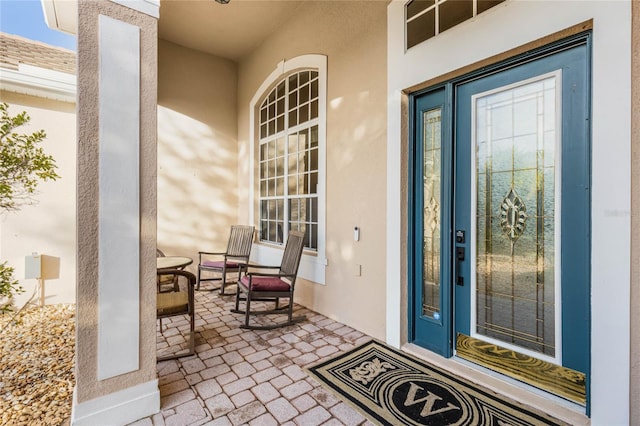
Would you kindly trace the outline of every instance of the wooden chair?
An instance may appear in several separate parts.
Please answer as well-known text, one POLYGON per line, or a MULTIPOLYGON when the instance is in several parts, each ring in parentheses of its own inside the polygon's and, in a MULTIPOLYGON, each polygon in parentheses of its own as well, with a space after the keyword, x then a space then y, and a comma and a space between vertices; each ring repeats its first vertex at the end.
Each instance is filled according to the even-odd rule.
MULTIPOLYGON (((200 291, 200 283, 206 281, 222 281, 219 289, 221 295, 232 295, 233 293, 225 293, 225 288, 227 284, 227 273, 232 272, 238 272, 238 281, 242 271, 248 263, 254 235, 255 226, 237 225, 233 225, 231 229, 226 252, 210 252, 200 251, 196 288, 200 291), (203 272, 216 273, 221 276, 203 278, 203 272), (213 260, 216 256, 219 260, 213 260)), ((213 288, 212 291, 219 288, 213 288)))
POLYGON ((304 316, 293 318, 294 291, 296 279, 304 244, 304 233, 290 230, 280 266, 271 266, 249 265, 248 269, 238 282, 236 293, 235 307, 232 312, 245 314, 245 320, 241 328, 256 329, 271 329, 290 325, 305 319, 304 316), (283 314, 287 314, 287 320, 276 324, 268 325, 250 325, 250 315, 283 314), (251 304, 255 301, 275 302, 275 307, 269 310, 251 311, 251 304), (279 307, 279 298, 287 298, 289 302, 287 306, 279 307), (241 300, 246 302, 245 310, 240 310, 239 304, 241 300), (262 272, 257 270, 268 270, 277 269, 275 273, 262 272))
POLYGON ((181 351, 174 354, 158 357, 156 361, 161 361, 193 355, 195 352, 195 311, 194 288, 196 280, 195 275, 188 271, 176 269, 162 270, 157 273, 159 279, 161 275, 169 274, 175 276, 177 284, 178 290, 170 290, 161 292, 159 288, 157 295, 157 317, 160 321, 160 331, 163 332, 162 327, 162 319, 177 316, 187 315, 189 319, 190 329, 187 347, 186 351, 181 351))

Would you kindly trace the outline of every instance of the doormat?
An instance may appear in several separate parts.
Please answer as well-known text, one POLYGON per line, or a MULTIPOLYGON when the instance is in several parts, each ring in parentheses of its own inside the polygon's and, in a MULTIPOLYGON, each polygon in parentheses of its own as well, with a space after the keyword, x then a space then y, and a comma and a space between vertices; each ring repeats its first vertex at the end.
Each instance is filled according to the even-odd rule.
POLYGON ((307 368, 310 375, 347 401, 373 422, 383 425, 487 425, 497 426, 508 425, 514 426, 527 425, 568 425, 541 411, 534 411, 459 377, 454 376, 416 358, 398 351, 377 341, 372 341, 307 368))

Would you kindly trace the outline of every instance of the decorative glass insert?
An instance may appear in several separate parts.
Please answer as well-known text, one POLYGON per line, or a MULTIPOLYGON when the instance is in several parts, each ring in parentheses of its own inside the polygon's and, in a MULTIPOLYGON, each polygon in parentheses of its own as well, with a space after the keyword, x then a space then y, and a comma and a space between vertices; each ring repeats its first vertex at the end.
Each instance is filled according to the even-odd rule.
POLYGON ((426 111, 423 115, 423 126, 424 130, 423 139, 423 182, 424 186, 423 225, 423 264, 422 315, 428 317, 439 319, 441 310, 440 299, 440 261, 441 257, 440 244, 441 202, 441 126, 442 112, 441 108, 426 111))
POLYGON ((559 198, 556 190, 558 167, 556 160, 559 144, 558 114, 560 102, 559 77, 557 73, 474 96, 472 100, 475 121, 476 257, 476 334, 510 348, 520 348, 552 358, 556 357, 558 320, 555 304, 560 285, 556 272, 559 268, 556 246, 559 236, 559 198))
POLYGON ((314 70, 304 70, 292 74, 280 81, 265 97, 260 107, 259 120, 260 138, 259 157, 260 229, 260 240, 273 243, 282 244, 289 230, 298 230, 306 232, 305 249, 318 250, 318 182, 319 176, 318 129, 319 87, 318 72, 314 70))
POLYGON ((504 198, 500 207, 500 225, 503 232, 511 242, 511 253, 513 256, 515 241, 523 234, 526 227, 527 214, 526 213, 526 206, 522 198, 518 195, 513 187, 511 187, 508 194, 504 198))
POLYGON ((501 3, 506 0, 412 0, 407 3, 405 7, 406 25, 406 48, 408 49, 449 29, 501 3))

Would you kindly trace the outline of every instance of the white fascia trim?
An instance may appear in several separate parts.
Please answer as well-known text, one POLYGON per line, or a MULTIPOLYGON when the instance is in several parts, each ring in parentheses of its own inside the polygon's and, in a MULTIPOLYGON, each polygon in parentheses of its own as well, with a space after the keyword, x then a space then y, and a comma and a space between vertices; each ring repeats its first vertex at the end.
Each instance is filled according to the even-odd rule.
MULTIPOLYGON (((250 177, 249 200, 251 206, 249 216, 250 223, 255 223, 254 206, 255 200, 254 196, 255 126, 255 112, 257 103, 269 87, 286 74, 300 68, 314 68, 318 69, 319 79, 318 92, 319 104, 318 108, 319 114, 318 132, 319 140, 324 141, 319 147, 318 165, 320 173, 318 181, 318 201, 319 205, 318 214, 318 246, 317 253, 307 255, 303 253, 298 276, 318 284, 325 284, 326 268, 328 262, 326 258, 326 113, 327 87, 327 56, 318 54, 307 54, 279 62, 274 70, 263 82, 255 93, 250 102, 249 133, 249 169, 250 177)), ((251 259, 260 264, 279 264, 281 260, 283 247, 265 245, 254 245, 251 259)))
POLYGON ((74 9, 63 7, 61 12, 56 6, 56 1, 59 5, 60 0, 40 0, 41 2, 45 24, 51 29, 72 35, 76 35, 77 31, 75 27, 76 17, 67 15, 74 9), (68 27, 64 26, 65 21, 68 24, 73 23, 72 27, 68 27))
POLYGON ((156 18, 157 19, 159 18, 160 0, 110 0, 110 1, 140 12, 156 18))
POLYGON ((42 6, 45 23, 49 28, 54 29, 59 29, 55 7, 52 0, 41 0, 41 4, 42 6))
POLYGON ((4 69, 0 69, 0 80, 3 90, 66 102, 76 103, 76 76, 74 75, 23 64, 19 64, 19 71, 4 69))
POLYGON ((71 426, 91 426, 105 424, 128 424, 160 412, 160 395, 157 379, 151 381, 80 403, 77 402, 77 388, 74 388, 71 422, 71 426))

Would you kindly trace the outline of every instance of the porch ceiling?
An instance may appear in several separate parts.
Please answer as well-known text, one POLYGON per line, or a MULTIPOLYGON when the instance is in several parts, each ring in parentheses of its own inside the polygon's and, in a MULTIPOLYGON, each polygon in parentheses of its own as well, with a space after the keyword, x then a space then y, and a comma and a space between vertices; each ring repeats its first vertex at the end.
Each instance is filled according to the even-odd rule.
POLYGON ((256 48, 265 38, 288 20, 305 1, 326 1, 322 0, 232 0, 226 5, 220 4, 213 0, 160 0, 160 17, 158 26, 159 38, 190 48, 235 61, 256 48))

